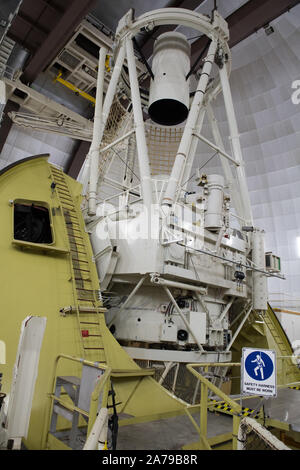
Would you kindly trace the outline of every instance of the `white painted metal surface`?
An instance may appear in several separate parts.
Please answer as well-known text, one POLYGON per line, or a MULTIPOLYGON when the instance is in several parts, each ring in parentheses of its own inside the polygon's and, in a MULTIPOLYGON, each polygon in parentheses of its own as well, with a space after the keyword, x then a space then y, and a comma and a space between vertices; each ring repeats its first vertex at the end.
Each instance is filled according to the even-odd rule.
POLYGON ((184 121, 187 117, 189 106, 190 82, 186 77, 190 69, 190 45, 185 36, 180 33, 174 32, 169 32, 160 35, 154 44, 152 64, 152 70, 154 77, 150 82, 148 112, 153 121, 163 125, 175 125, 184 121))
POLYGON ((39 358, 44 333, 46 326, 46 317, 26 317, 22 324, 21 331, 16 360, 13 372, 13 379, 10 393, 6 424, 8 439, 20 439, 27 436, 34 392, 35 382, 37 377, 39 358))

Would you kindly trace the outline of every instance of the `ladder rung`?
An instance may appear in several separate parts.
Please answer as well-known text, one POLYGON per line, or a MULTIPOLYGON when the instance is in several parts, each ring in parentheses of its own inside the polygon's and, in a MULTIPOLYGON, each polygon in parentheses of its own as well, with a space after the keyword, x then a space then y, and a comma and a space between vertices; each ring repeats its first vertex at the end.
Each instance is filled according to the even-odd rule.
POLYGON ((64 173, 62 171, 58 170, 53 170, 51 169, 53 175, 61 177, 65 176, 64 175, 64 173))
POLYGON ((73 253, 83 254, 83 255, 87 256, 86 252, 75 250, 71 250, 73 249, 69 250, 73 253))
POLYGON ((84 324, 94 325, 99 326, 99 323, 93 322, 78 322, 83 325, 84 324))
POLYGON ((80 226, 81 225, 77 222, 68 221, 64 222, 68 225, 76 225, 80 226))
MULTIPOLYGON (((72 227, 72 231, 76 231, 77 232, 82 233, 81 230, 77 229, 72 227)), ((67 231, 69 228, 70 227, 67 227, 67 231)), ((70 235, 72 236, 71 233, 70 235)))
POLYGON ((60 195, 60 199, 64 202, 62 203, 67 204, 74 206, 73 202, 74 202, 72 198, 68 198, 61 196, 60 195))
POLYGON ((73 238, 75 240, 79 239, 84 241, 84 238, 78 235, 75 236, 71 234, 68 234, 69 238, 73 238))
POLYGON ((69 190, 66 184, 61 181, 55 181, 56 185, 56 190, 57 188, 58 192, 63 192, 63 190, 69 193, 69 190))
POLYGON ((61 170, 61 169, 54 166, 51 166, 51 171, 54 172, 60 173, 64 170, 61 170))
POLYGON ((71 211, 72 210, 76 207, 73 205, 74 204, 65 201, 62 201, 61 203, 64 207, 65 209, 68 205, 71 211))
POLYGON ((104 350, 104 348, 98 348, 84 347, 85 350, 104 350))
MULTIPOLYGON (((91 302, 94 303, 95 301, 94 299, 90 299, 78 298, 78 300, 87 302, 91 302)), ((92 313, 90 312, 79 312, 82 313, 92 313)))
POLYGON ((58 183, 62 182, 65 183, 65 181, 64 177, 57 174, 55 174, 53 180, 54 178, 55 182, 60 182, 58 183))
POLYGON ((59 175, 55 175, 57 174, 53 175, 52 176, 57 188, 58 184, 62 184, 66 186, 67 186, 64 178, 59 175))
POLYGON ((56 183, 56 187, 58 186, 62 186, 68 190, 68 187, 66 183, 64 178, 59 175, 54 175, 54 176, 53 180, 54 179, 56 183))
POLYGON ((62 199, 69 200, 73 201, 73 199, 70 193, 65 191, 62 192, 65 194, 60 195, 61 200, 62 199))
POLYGON ((68 197, 70 193, 67 187, 63 188, 65 189, 60 189, 59 187, 59 192, 61 193, 65 193, 68 197))
POLYGON ((84 289, 80 287, 76 287, 77 290, 84 290, 86 292, 94 292, 92 293, 96 292, 90 289, 84 289))
POLYGON ((78 218, 76 214, 68 212, 65 208, 64 212, 66 212, 66 215, 71 218, 76 218, 74 219, 78 220, 78 218))
POLYGON ((85 249, 85 245, 83 244, 77 243, 70 240, 69 241, 71 245, 71 242, 74 246, 75 244, 75 247, 80 246, 80 247, 84 247, 85 249))
POLYGON ((88 261, 83 260, 76 258, 72 257, 72 260, 75 261, 81 262, 87 264, 88 264, 88 261))
MULTIPOLYGON (((94 334, 88 334, 88 336, 83 336, 83 338, 88 339, 86 338, 93 337, 102 337, 102 335, 94 334)), ((105 348, 100 348, 103 349, 105 348)))

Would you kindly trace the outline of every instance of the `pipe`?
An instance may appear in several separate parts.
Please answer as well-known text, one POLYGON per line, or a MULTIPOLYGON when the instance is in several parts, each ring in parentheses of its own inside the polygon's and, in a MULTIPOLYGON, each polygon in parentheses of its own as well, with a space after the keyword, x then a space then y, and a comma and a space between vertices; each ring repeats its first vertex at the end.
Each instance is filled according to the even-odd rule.
POLYGON ((240 166, 240 163, 239 163, 234 159, 231 157, 224 151, 219 147, 201 135, 196 133, 191 134, 208 145, 213 149, 217 151, 220 155, 224 156, 225 158, 231 162, 236 166, 240 166))
POLYGON ((108 408, 101 408, 90 433, 84 445, 83 450, 96 450, 98 443, 98 450, 102 450, 107 440, 107 436, 108 414, 108 408))
POLYGON ((243 159, 237 123, 233 105, 232 96, 226 67, 224 65, 219 71, 220 78, 223 94, 228 123, 233 154, 237 163, 241 164, 236 170, 240 188, 240 196, 242 201, 245 219, 249 225, 253 225, 253 219, 250 200, 248 191, 243 159))
POLYGON ((167 364, 163 373, 158 383, 160 384, 158 385, 162 385, 162 384, 164 381, 167 375, 171 369, 175 364, 174 362, 168 362, 168 364, 167 364))
POLYGON ((275 436, 267 429, 254 419, 249 417, 246 417, 241 420, 238 432, 238 445, 237 450, 246 450, 247 435, 249 431, 249 428, 253 430, 258 436, 261 436, 262 440, 266 442, 268 446, 272 449, 279 450, 293 450, 288 447, 280 440, 275 436))
MULTIPOLYGON (((237 212, 241 216, 242 214, 242 207, 239 194, 238 194, 236 182, 234 179, 231 168, 227 160, 221 158, 221 162, 226 182, 229 186, 231 190, 232 198, 234 206, 237 212)), ((212 106, 209 103, 207 106, 207 113, 212 133, 215 144, 224 151, 225 150, 221 134, 219 129, 218 124, 213 112, 212 106)))
POLYGON ((214 59, 217 47, 217 42, 213 40, 210 45, 204 64, 202 73, 199 80, 198 84, 187 120, 186 125, 181 140, 171 173, 162 204, 164 205, 171 206, 174 202, 176 191, 181 181, 186 162, 188 158, 192 137, 203 101, 214 59))
POLYGON ((139 281, 138 283, 131 292, 125 301, 122 305, 119 310, 111 320, 108 326, 108 328, 110 328, 112 324, 119 315, 124 309, 128 303, 138 290, 144 281, 146 277, 147 276, 143 276, 139 281))
POLYGON ((100 150, 100 154, 105 152, 121 142, 131 136, 135 131, 133 128, 132 130, 131 130, 122 136, 118 138, 113 142, 100 150))
POLYGON ((126 38, 126 48, 127 60, 131 93, 136 135, 137 152, 138 156, 141 184, 142 193, 144 204, 150 214, 152 202, 152 186, 150 169, 147 144, 145 135, 145 131, 139 87, 134 52, 131 38, 126 38))
POLYGON ((134 174, 133 170, 135 161, 136 146, 136 142, 135 135, 131 135, 128 140, 127 154, 126 157, 126 166, 125 171, 124 178, 123 182, 128 186, 130 187, 132 183, 134 174))
POLYGON ((180 365, 180 364, 178 361, 176 368, 176 370, 174 376, 172 388, 172 393, 175 394, 176 385, 178 373, 180 365))
POLYGON ((245 322, 249 316, 253 308, 253 306, 251 305, 242 321, 238 327, 233 337, 232 338, 231 342, 229 344, 226 349, 226 352, 229 351, 236 338, 237 337, 245 322))
MULTIPOLYGON (((186 190, 188 181, 189 181, 191 172, 193 165, 197 148, 198 144, 198 140, 194 135, 192 138, 189 155, 186 161, 186 163, 182 179, 184 182, 182 187, 185 191, 186 190)), ((206 109, 207 108, 203 107, 201 109, 198 117, 196 126, 195 131, 196 132, 200 133, 202 129, 204 119, 205 115, 206 109)))
POLYGON ((227 304, 220 316, 218 320, 221 322, 224 318, 227 313, 232 305, 233 301, 234 301, 235 297, 232 297, 230 301, 227 304))
POLYGON ((151 277, 151 281, 152 283, 164 286, 175 288, 188 290, 192 291, 197 292, 202 295, 207 295, 207 289, 205 288, 187 284, 178 282, 176 281, 167 280, 155 275, 151 277))

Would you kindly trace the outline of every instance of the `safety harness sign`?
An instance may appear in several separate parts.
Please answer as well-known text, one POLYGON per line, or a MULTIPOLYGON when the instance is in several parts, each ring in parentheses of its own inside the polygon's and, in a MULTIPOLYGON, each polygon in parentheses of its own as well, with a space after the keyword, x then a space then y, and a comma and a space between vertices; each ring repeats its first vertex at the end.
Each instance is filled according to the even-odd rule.
POLYGON ((272 350, 247 348, 243 348, 242 352, 241 371, 241 393, 244 394, 274 397, 277 396, 276 371, 276 353, 272 350))

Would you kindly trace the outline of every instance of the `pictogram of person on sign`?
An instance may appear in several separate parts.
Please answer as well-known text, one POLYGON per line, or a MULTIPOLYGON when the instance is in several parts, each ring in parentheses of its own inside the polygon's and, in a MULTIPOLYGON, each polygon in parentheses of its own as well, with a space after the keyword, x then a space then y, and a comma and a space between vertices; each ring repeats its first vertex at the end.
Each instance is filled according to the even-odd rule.
POLYGON ((255 363, 257 363, 257 365, 254 369, 254 372, 257 377, 258 374, 258 370, 259 370, 261 375, 261 379, 264 380, 264 370, 265 364, 263 360, 259 354, 257 354, 255 359, 250 362, 255 363))

